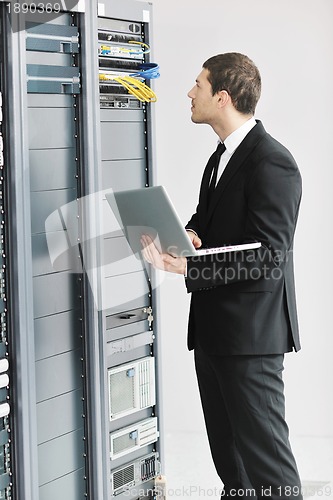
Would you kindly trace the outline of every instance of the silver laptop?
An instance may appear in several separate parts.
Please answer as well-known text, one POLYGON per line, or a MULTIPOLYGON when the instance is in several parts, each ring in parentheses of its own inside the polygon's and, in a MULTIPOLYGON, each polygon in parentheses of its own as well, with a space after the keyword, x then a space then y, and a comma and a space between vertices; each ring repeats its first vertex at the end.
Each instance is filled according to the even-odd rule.
POLYGON ((160 252, 167 253, 176 256, 188 257, 259 248, 262 245, 258 242, 213 248, 195 249, 163 185, 145 188, 106 193, 106 198, 134 254, 141 256, 142 246, 140 240, 143 234, 149 235, 160 252))

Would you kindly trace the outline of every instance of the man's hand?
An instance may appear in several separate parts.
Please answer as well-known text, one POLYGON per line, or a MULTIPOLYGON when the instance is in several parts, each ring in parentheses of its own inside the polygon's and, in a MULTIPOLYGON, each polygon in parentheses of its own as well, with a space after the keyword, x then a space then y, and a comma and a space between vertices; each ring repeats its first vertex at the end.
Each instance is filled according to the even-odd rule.
POLYGON ((153 240, 147 235, 143 235, 141 238, 141 242, 143 247, 142 254, 145 260, 151 264, 154 268, 174 273, 181 274, 185 275, 186 267, 186 257, 174 257, 170 254, 160 253, 154 244, 153 240))
POLYGON ((186 231, 191 240, 193 245, 196 249, 201 247, 202 246, 202 242, 201 240, 196 233, 190 230, 188 230, 186 231))

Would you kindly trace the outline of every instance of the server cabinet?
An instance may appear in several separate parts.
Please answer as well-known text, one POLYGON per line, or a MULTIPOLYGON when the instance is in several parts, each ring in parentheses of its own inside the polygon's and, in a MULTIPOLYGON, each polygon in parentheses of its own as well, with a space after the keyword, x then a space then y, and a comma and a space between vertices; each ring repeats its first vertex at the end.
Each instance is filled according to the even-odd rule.
MULTIPOLYGON (((120 499, 128 497, 139 498, 145 490, 146 496, 153 499, 154 480, 161 470, 160 426, 161 422, 158 370, 159 364, 155 325, 153 319, 155 311, 154 294, 144 264, 132 254, 124 237, 111 227, 109 221, 110 208, 104 199, 102 257, 104 271, 102 325, 104 334, 107 374, 111 488, 111 495, 120 499), (108 257, 113 249, 122 259, 109 263, 108 257), (121 295, 121 290, 127 290, 126 296, 121 295), (115 295, 112 290, 119 291, 115 295)), ((101 128, 101 190, 120 190, 150 186, 152 171, 152 103, 143 102, 132 95, 111 76, 116 73, 133 74, 145 63, 150 62, 150 54, 146 54, 146 47, 150 47, 150 5, 142 3, 125 3, 114 6, 106 2, 99 5, 98 29, 100 120, 101 128), (132 49, 134 42, 143 48, 139 51, 132 49)))
POLYGON ((160 361, 157 322, 158 297, 142 262, 133 255, 105 198, 105 192, 151 186, 153 163, 153 104, 156 98, 151 83, 154 65, 151 58, 151 4, 134 0, 50 2, 47 8, 31 2, 0 1, 1 32, 0 115, 1 223, 0 313, 1 317, 0 364, 0 498, 36 500, 99 498, 135 499, 156 498, 155 481, 163 467, 160 361))

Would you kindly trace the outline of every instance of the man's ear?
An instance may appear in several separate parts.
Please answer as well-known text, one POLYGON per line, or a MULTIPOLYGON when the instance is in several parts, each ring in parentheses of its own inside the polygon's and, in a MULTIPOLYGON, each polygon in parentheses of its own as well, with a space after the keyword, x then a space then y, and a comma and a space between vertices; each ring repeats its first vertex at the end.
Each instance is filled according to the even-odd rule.
POLYGON ((221 108, 225 107, 230 100, 230 97, 227 91, 226 90, 222 90, 217 93, 218 100, 217 98, 217 100, 219 108, 221 108))

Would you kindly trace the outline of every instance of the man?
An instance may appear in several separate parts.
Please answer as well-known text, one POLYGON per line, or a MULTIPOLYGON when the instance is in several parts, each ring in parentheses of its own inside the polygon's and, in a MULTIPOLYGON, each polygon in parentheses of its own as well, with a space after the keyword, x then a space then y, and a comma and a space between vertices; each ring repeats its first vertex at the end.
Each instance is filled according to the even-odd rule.
POLYGON ((159 253, 149 237, 142 236, 144 258, 157 268, 186 275, 186 288, 192 293, 188 337, 188 349, 194 349, 197 376, 210 446, 216 469, 224 484, 223 497, 243 498, 250 497, 279 499, 302 498, 299 476, 288 438, 288 428, 285 421, 284 388, 282 378, 284 353, 300 349, 295 298, 292 247, 301 196, 301 177, 295 161, 287 149, 266 133, 262 124, 253 117, 261 90, 261 79, 258 69, 248 57, 237 53, 226 53, 209 58, 188 95, 192 102, 192 122, 210 124, 220 139, 220 144, 209 160, 203 175, 197 210, 186 227, 195 247, 212 247, 258 241, 261 245, 260 249, 185 259, 159 253))

